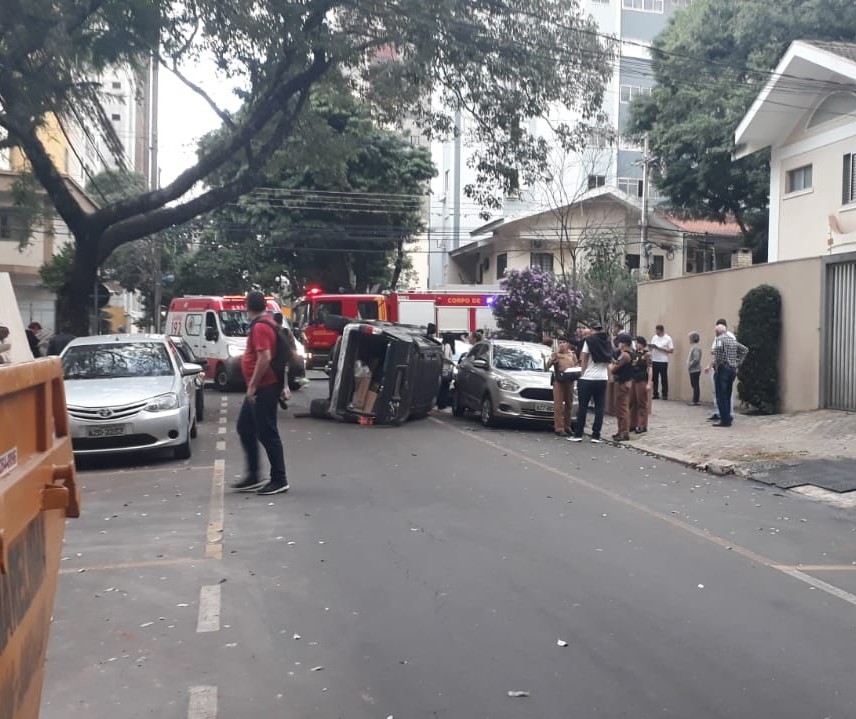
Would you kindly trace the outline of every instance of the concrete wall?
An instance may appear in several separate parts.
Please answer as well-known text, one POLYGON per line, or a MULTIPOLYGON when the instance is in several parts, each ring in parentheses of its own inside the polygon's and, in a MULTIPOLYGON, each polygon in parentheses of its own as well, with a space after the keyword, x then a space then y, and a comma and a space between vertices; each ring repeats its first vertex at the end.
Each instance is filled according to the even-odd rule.
MULTIPOLYGON (((708 364, 716 319, 725 317, 731 329, 737 329, 739 311, 743 297, 748 291, 761 284, 768 284, 777 288, 782 296, 783 327, 780 372, 782 411, 788 412, 818 409, 820 405, 819 391, 821 299, 821 258, 810 258, 722 271, 640 284, 638 292, 638 331, 650 339, 657 324, 663 324, 676 345, 669 372, 670 400, 691 400, 691 389, 686 368, 686 359, 689 349, 688 333, 699 331, 705 359, 703 365, 708 364)), ((712 385, 709 376, 702 375, 702 401, 713 401, 712 385)))

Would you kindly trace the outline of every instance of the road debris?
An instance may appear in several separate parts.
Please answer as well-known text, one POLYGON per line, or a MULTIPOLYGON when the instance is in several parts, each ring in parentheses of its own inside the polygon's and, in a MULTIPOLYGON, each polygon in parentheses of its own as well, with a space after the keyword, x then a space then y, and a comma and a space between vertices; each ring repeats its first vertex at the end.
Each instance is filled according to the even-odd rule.
POLYGON ((557 646, 562 647, 567 647, 569 643, 561 639, 558 639, 557 642, 557 646))
POLYGON ((507 693, 508 696, 512 698, 523 698, 531 696, 528 691, 516 690, 509 690, 507 693))

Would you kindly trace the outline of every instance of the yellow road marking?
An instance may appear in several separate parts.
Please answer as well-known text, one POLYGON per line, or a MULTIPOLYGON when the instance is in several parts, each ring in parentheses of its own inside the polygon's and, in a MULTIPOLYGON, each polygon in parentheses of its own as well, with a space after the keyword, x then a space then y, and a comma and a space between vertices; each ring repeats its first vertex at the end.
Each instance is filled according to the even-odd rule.
POLYGON ((69 574, 127 569, 138 569, 143 568, 189 564, 198 563, 205 560, 198 557, 179 557, 181 558, 148 560, 133 562, 93 565, 71 568, 60 569, 59 574, 69 574))
MULTIPOLYGON (((856 606, 856 596, 844 590, 805 574, 807 567, 780 564, 755 552, 716 535, 699 529, 672 516, 664 514, 630 498, 540 461, 527 454, 502 446, 488 439, 454 427, 448 422, 429 416, 427 419, 443 426, 449 431, 457 433, 470 440, 481 443, 543 470, 633 509, 722 548, 727 549, 751 561, 784 574, 830 594, 856 606)), ((827 565, 831 566, 847 566, 845 565, 827 565)), ((814 571, 828 571, 815 569, 814 571)))

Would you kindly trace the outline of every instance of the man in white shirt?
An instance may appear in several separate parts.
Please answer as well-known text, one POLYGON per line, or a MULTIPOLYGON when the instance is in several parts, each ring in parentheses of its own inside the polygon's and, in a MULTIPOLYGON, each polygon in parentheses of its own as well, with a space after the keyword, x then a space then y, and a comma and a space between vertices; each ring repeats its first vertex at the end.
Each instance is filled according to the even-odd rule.
POLYGON ((674 354, 674 345, 671 337, 665 333, 664 325, 658 324, 655 329, 655 334, 649 342, 649 348, 651 352, 653 399, 668 400, 668 375, 669 355, 674 354), (662 384, 662 392, 659 391, 662 384))

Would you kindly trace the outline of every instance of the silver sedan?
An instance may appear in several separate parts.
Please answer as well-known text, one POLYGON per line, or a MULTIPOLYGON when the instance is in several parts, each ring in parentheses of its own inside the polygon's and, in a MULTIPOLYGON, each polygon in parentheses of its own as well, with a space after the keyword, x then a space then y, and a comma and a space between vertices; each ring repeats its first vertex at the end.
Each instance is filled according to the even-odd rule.
POLYGON ((456 380, 456 398, 453 412, 457 416, 462 416, 468 409, 479 412, 482 425, 491 426, 500 418, 545 422, 553 420, 553 396, 547 365, 551 351, 548 347, 534 343, 505 340, 486 340, 475 345, 459 364, 456 380))
POLYGON ((61 354, 73 449, 78 455, 124 452, 172 447, 177 460, 191 457, 191 438, 196 435, 195 379, 202 370, 199 365, 183 363, 172 342, 165 336, 136 334, 85 337, 73 340, 61 354))

